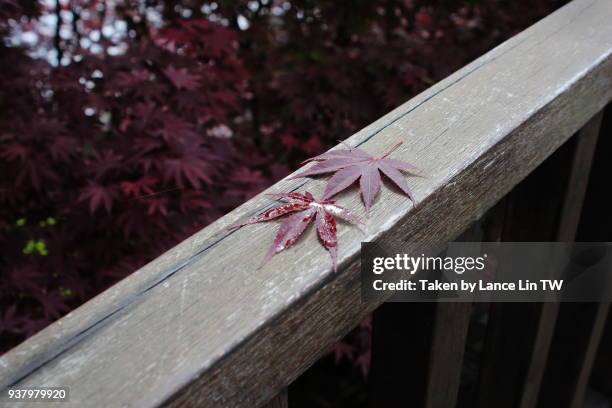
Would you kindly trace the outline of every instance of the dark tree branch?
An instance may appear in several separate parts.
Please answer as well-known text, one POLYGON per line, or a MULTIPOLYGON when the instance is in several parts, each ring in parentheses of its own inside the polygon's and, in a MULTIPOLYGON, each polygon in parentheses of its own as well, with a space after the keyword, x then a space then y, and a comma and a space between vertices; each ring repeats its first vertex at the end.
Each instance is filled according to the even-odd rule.
POLYGON ((63 50, 62 50, 60 33, 62 24, 61 11, 61 5, 60 0, 56 0, 55 7, 56 23, 54 41, 54 46, 56 50, 57 54, 57 63, 60 67, 63 54, 63 50))

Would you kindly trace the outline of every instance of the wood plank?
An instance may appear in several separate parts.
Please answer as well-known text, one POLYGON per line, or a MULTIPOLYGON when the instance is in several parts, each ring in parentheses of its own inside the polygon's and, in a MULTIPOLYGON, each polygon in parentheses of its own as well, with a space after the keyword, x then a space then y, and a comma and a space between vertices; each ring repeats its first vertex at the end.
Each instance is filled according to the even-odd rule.
POLYGON ((427 388, 426 408, 439 408, 452 407, 456 405, 460 385, 465 347, 473 304, 466 302, 437 304, 437 313, 434 328, 431 365, 428 377, 429 381, 427 388))
POLYGON ((588 342, 583 353, 583 359, 578 372, 575 382, 571 402, 569 406, 572 408, 584 408, 586 391, 591 373, 593 368, 594 362, 603 334, 610 308, 610 303, 606 304, 598 304, 595 311, 591 326, 591 330, 587 332, 588 342))
MULTIPOLYGON (((472 302, 444 302, 435 304, 436 311, 432 334, 430 354, 430 363, 427 374, 428 381, 426 391, 425 408, 443 408, 456 406, 459 393, 466 344, 473 308, 472 302)), ((457 238, 457 241, 477 243, 483 241, 483 236, 493 232, 484 229, 483 224, 484 219, 480 219, 471 226, 457 238)), ((456 255, 447 252, 447 255, 456 255)))
MULTIPOLYGON (((431 242, 452 240, 574 133, 612 98, 612 3, 606 0, 576 0, 349 138, 347 144, 360 146, 372 153, 380 153, 399 140, 405 143, 393 156, 417 164, 428 177, 409 179, 419 203, 416 207, 392 190, 384 188, 369 216, 365 236, 352 228, 340 227, 339 273, 333 273, 328 256, 312 235, 298 243, 295 248, 275 257, 262 269, 256 269, 275 233, 271 225, 258 225, 228 233, 224 227, 270 206, 270 200, 261 194, 0 358, 0 384, 26 386, 66 385, 72 389, 68 406, 155 406, 165 402, 173 406, 195 405, 229 407, 251 407, 267 402, 377 305, 360 303, 358 258, 361 240, 384 242, 400 239, 431 242)), ((317 195, 323 190, 324 180, 283 180, 267 191, 285 191, 305 188, 317 195)), ((341 203, 349 208, 361 209, 357 193, 340 196, 341 203)))
POLYGON ((544 303, 542 304, 533 304, 528 307, 535 311, 538 323, 535 333, 535 338, 531 352, 527 370, 527 374, 524 380, 520 403, 520 408, 528 408, 536 406, 547 361, 548 361, 550 347, 559 312, 559 303, 544 303))

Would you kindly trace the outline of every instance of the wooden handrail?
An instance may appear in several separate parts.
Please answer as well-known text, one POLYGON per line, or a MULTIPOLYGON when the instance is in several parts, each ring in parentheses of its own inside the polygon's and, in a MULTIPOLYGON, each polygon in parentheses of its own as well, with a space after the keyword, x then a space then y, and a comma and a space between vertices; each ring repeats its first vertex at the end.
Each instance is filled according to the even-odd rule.
MULTIPOLYGON (((361 241, 391 242, 397 240, 443 242, 452 240, 529 173, 612 99, 612 3, 608 0, 575 0, 347 139, 346 143, 378 154, 400 140, 404 144, 392 155, 421 167, 428 177, 408 179, 415 193, 417 205, 385 186, 366 220, 365 235, 354 228, 339 226, 339 272, 333 273, 327 253, 317 244, 314 234, 307 234, 295 247, 276 256, 262 268, 258 269, 276 230, 268 224, 250 226, 229 232, 225 227, 271 206, 271 200, 262 193, 28 340, 0 358, 0 387, 70 387, 70 406, 138 407, 173 406, 255 407, 268 401, 306 369, 378 304, 361 302, 358 267, 361 241)), ((323 180, 282 180, 265 192, 308 191, 318 195, 325 185, 323 180)), ((340 195, 342 205, 361 212, 358 193, 340 195)))

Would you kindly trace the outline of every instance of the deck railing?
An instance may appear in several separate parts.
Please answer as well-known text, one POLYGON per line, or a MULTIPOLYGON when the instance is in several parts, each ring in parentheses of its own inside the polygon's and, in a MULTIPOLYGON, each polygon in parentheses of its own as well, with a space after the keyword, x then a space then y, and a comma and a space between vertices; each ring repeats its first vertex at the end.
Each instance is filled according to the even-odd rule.
MULTIPOLYGON (((399 141, 404 143, 393 155, 421 167, 428 177, 410 179, 417 205, 385 187, 368 216, 364 233, 354 228, 339 226, 338 272, 333 273, 328 255, 309 233, 290 250, 280 253, 258 270, 276 229, 264 224, 228 231, 226 227, 270 207, 272 201, 262 193, 204 229, 1 357, 0 362, 0 387, 69 387, 69 406, 129 407, 178 406, 227 407, 287 406, 285 388, 380 304, 361 302, 359 274, 361 241, 391 242, 396 241, 451 242, 503 198, 573 135, 579 132, 572 159, 563 166, 570 169, 556 235, 559 240, 574 239, 602 111, 612 98, 612 2, 608 0, 576 0, 509 40, 347 139, 345 143, 377 154, 399 141)), ((420 336, 426 336, 429 349, 423 351, 425 371, 420 375, 398 372, 396 378, 409 389, 423 388, 412 393, 417 405, 452 407, 456 399, 470 308, 463 305, 386 305, 375 312, 374 327, 373 377, 390 358, 389 351, 409 347, 420 336), (395 319, 412 330, 405 337, 387 338, 386 349, 375 342, 392 332, 384 326, 395 319), (431 329, 419 331, 421 322, 431 329)), ((489 363, 483 366, 486 382, 480 406, 535 406, 542 385, 541 381, 559 309, 557 304, 499 305, 502 321, 519 331, 491 336, 489 363), (511 398, 502 395, 508 384, 519 387, 511 398), (516 335, 528 336, 528 341, 510 344, 516 335), (502 381, 494 374, 503 367, 508 377, 502 381), (512 356, 501 354, 513 348, 512 356)), ((570 382, 572 405, 580 405, 607 308, 597 304, 585 337, 589 340, 579 357, 581 371, 570 382)), ((282 180, 265 192, 307 191, 320 195, 325 183, 319 179, 282 180)), ((394 406, 392 389, 374 378, 373 392, 380 394, 381 406, 394 406)), ((357 194, 340 195, 343 206, 361 209, 357 194)), ((530 202, 516 198, 513 207, 530 212, 530 202)), ((415 359, 405 361, 414 369, 421 367, 415 359)))

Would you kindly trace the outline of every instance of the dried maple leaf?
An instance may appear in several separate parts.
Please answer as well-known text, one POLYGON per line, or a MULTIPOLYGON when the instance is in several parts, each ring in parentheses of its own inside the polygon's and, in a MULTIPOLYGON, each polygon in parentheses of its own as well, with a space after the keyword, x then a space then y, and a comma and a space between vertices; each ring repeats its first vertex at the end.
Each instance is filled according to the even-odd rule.
POLYGON ((388 178, 404 193, 414 202, 414 197, 404 178, 403 172, 419 175, 421 170, 410 164, 399 160, 386 158, 402 144, 399 142, 381 157, 373 157, 361 149, 355 148, 333 150, 307 160, 306 162, 314 161, 318 162, 306 171, 293 175, 290 179, 334 172, 335 174, 329 179, 322 199, 328 199, 351 185, 359 179, 362 198, 368 212, 381 186, 381 172, 388 178))
POLYGON ((310 192, 300 193, 294 192, 290 193, 270 194, 286 203, 269 209, 258 215, 251 218, 245 222, 231 226, 232 229, 251 224, 272 220, 290 214, 280 226, 273 242, 264 260, 264 264, 274 255, 293 245, 314 219, 318 236, 321 243, 331 256, 334 271, 337 271, 337 256, 336 217, 352 224, 360 224, 358 218, 348 210, 335 204, 335 201, 326 199, 320 201, 315 199, 310 192))

